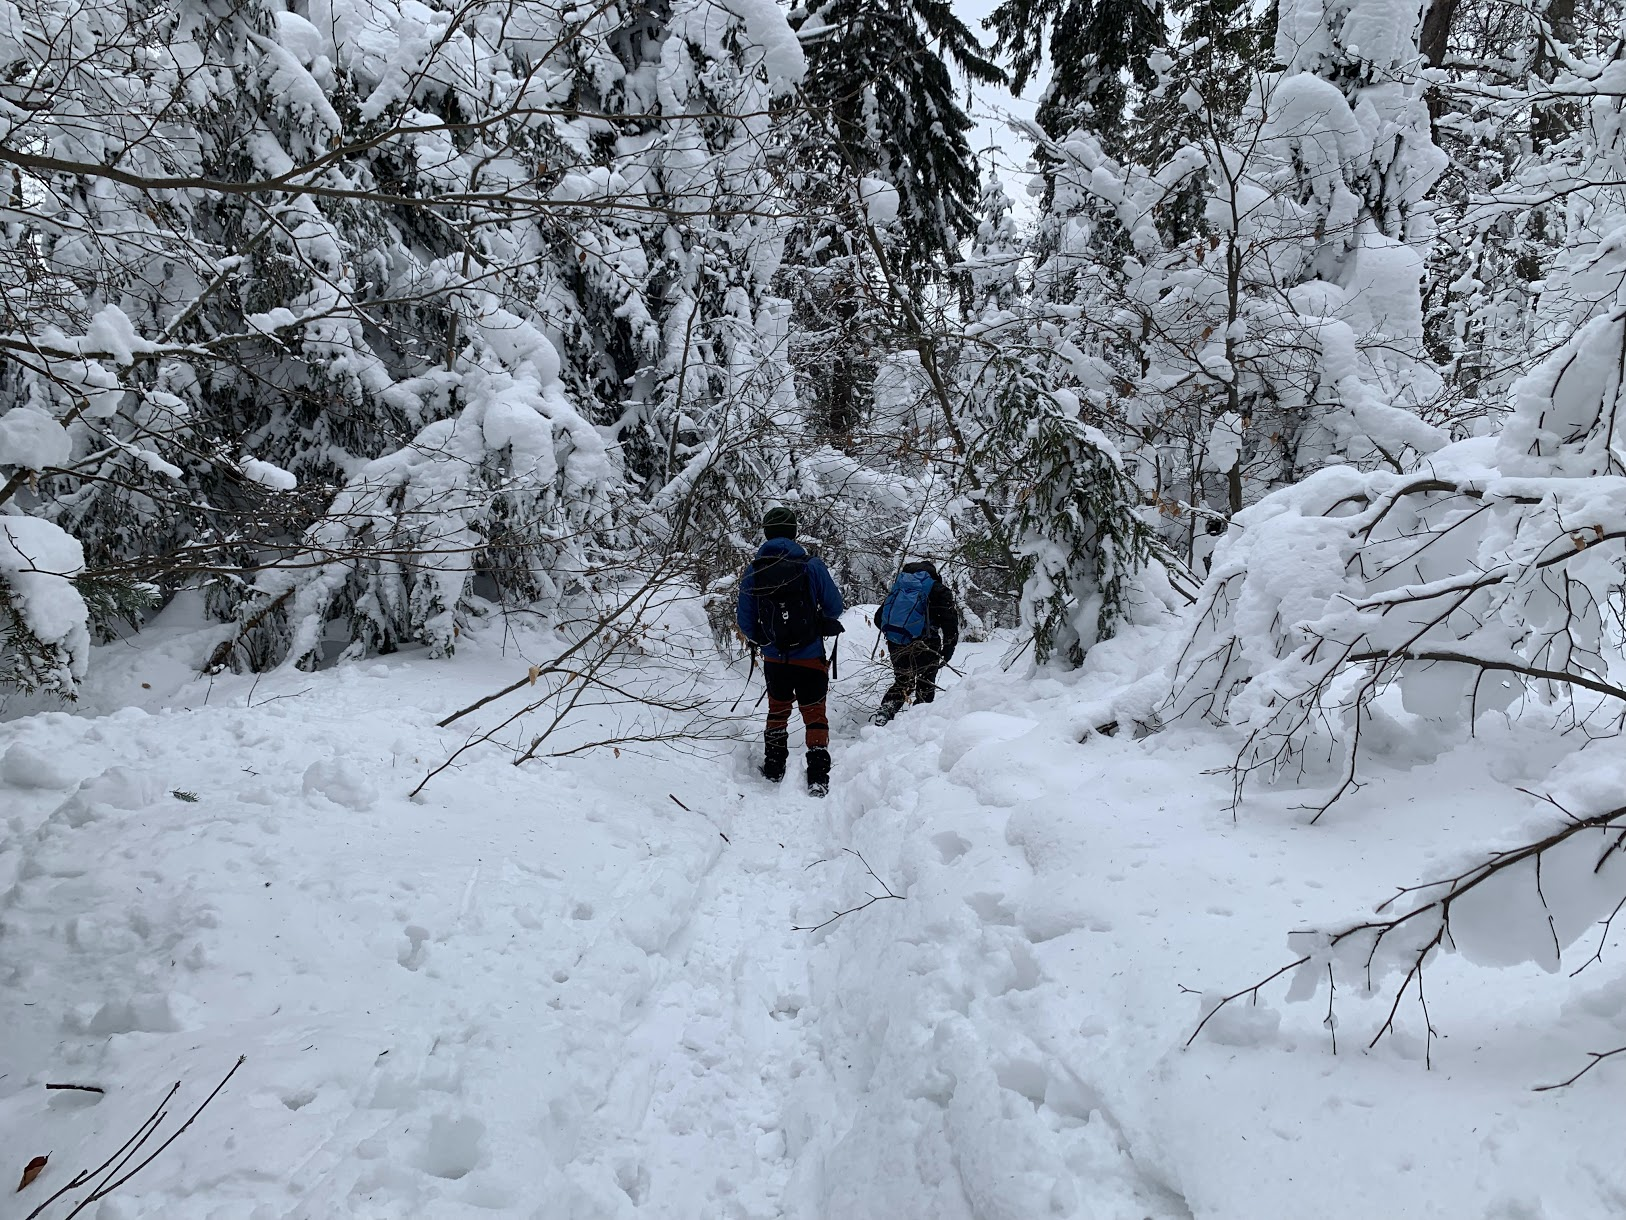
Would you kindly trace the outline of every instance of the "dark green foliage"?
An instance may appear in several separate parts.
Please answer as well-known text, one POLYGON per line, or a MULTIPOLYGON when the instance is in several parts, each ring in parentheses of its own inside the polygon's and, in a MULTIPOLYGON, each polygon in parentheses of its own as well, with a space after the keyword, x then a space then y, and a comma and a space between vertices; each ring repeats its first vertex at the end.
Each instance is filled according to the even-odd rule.
POLYGON ((857 182, 865 176, 885 181, 899 191, 899 220, 885 233, 892 270, 912 292, 941 277, 959 261, 961 242, 976 231, 981 181, 967 136, 974 125, 956 94, 954 70, 977 83, 1003 82, 1003 71, 985 55, 975 36, 942 0, 833 0, 792 20, 802 34, 809 69, 802 93, 808 123, 791 186, 808 224, 796 237, 787 258, 784 293, 795 305, 791 358, 814 429, 845 446, 869 416, 877 362, 884 357, 891 337, 866 287, 873 254, 855 228, 864 218, 852 215, 857 182))
POLYGON ((889 181, 900 192, 898 263, 913 283, 957 260, 960 241, 975 231, 980 179, 966 135, 975 126, 960 104, 950 64, 973 83, 1003 83, 1005 74, 984 52, 974 35, 943 0, 835 0, 814 10, 800 23, 806 37, 808 74, 803 93, 810 105, 833 125, 845 170, 889 181))
POLYGON ((1077 410, 1049 390, 1034 359, 1001 353, 982 366, 972 384, 969 406, 980 427, 968 459, 990 479, 986 498, 996 506, 1003 536, 1000 549, 1016 558, 1023 624, 1030 630, 1039 663, 1055 658, 1076 667, 1092 644, 1111 637, 1130 617, 1142 572, 1157 559, 1160 543, 1135 510, 1136 493, 1107 437, 1078 418, 1077 410))
POLYGON ((1114 134, 1120 136, 1129 107, 1131 84, 1145 91, 1157 85, 1150 57, 1166 45, 1167 31, 1162 0, 1003 0, 986 23, 996 36, 995 51, 1009 58, 1013 89, 1020 94, 1044 63, 1050 67, 1050 77, 1036 115, 1039 126, 1052 138, 1060 138, 1077 126, 1087 126, 1111 145, 1114 134))
POLYGON ((73 583, 85 602, 92 631, 104 639, 112 636, 121 622, 135 629, 140 626, 143 613, 163 601, 161 588, 149 582, 109 576, 82 576, 74 579, 73 583))

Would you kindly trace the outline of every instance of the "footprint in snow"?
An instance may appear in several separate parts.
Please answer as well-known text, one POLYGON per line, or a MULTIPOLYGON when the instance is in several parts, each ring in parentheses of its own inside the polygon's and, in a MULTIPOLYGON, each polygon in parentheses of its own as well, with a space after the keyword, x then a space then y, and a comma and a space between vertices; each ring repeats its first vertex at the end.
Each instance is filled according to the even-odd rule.
POLYGON ((404 931, 409 943, 407 947, 399 951, 397 957, 399 964, 411 971, 419 971, 427 957, 426 943, 431 935, 425 928, 417 925, 407 925, 404 931))
POLYGON ((483 1122, 471 1116, 435 1115, 417 1157, 417 1167, 432 1176, 453 1181, 463 1178, 480 1165, 485 1131, 483 1122))
POLYGON ((938 850, 942 863, 946 865, 953 864, 962 858, 971 848, 971 843, 957 832, 947 831, 934 835, 931 841, 938 850))

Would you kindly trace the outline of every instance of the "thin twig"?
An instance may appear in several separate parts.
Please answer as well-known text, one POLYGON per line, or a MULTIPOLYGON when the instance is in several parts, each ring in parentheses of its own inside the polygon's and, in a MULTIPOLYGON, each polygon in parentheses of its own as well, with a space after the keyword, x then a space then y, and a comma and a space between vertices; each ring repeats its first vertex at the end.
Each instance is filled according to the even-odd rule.
MULTIPOLYGON (((127 1183, 149 1165, 183 1134, 219 1094, 245 1061, 246 1056, 240 1056, 232 1067, 185 1121, 148 1155, 125 1172, 125 1168, 159 1130, 168 1114, 168 1106, 181 1088, 181 1082, 175 1082, 153 1111, 127 1140, 104 1161, 93 1169, 82 1171, 32 1211, 25 1220, 36 1220, 59 1199, 101 1176, 101 1181, 66 1214, 63 1220, 70 1220, 127 1183)), ((99 1093, 104 1091, 96 1086, 48 1085, 52 1089, 82 1089, 99 1093)))
POLYGON ((176 1082, 154 1110, 142 1123, 131 1136, 102 1163, 94 1168, 82 1171, 32 1211, 24 1220, 36 1220, 58 1199, 83 1185, 113 1165, 133 1146, 139 1148, 162 1120, 167 1105, 181 1087, 180 1082, 176 1082))
POLYGON ((1567 1079, 1551 1084, 1536 1086, 1533 1091, 1540 1092, 1550 1091, 1569 1087, 1604 1061, 1614 1056, 1626 1053, 1626 1045, 1606 1052, 1588 1052, 1591 1060, 1567 1079))
POLYGON ((844 916, 863 910, 879 901, 890 899, 901 900, 904 896, 893 892, 890 888, 875 872, 860 853, 851 848, 844 848, 845 852, 857 858, 864 867, 867 873, 884 891, 880 894, 867 894, 864 902, 847 909, 836 911, 831 917, 816 925, 806 926, 793 925, 792 930, 798 931, 815 932, 833 923, 844 916))
POLYGON ((121 1176, 98 1189, 79 1203, 68 1215, 66 1220, 70 1220, 88 1205, 113 1192, 133 1178, 149 1165, 183 1134, 218 1095, 246 1060, 246 1056, 240 1055, 229 1071, 187 1119, 161 1144, 143 1160, 121 1176))
POLYGON ((1251 996, 1256 1003, 1259 990, 1282 975, 1309 962, 1311 956, 1307 955, 1282 967, 1263 979, 1250 986, 1223 998, 1205 1015, 1189 1037, 1185 1045, 1190 1046, 1213 1017, 1222 1009, 1243 996, 1251 996))

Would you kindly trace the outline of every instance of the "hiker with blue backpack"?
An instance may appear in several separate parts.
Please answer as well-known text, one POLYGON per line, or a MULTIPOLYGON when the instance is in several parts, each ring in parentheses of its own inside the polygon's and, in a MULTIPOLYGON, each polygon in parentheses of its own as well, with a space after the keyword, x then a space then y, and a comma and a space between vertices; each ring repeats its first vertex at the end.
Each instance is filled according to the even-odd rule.
POLYGON ((795 540, 799 522, 791 508, 777 507, 767 510, 762 522, 765 539, 741 579, 736 618, 739 629, 753 646, 761 649, 768 699, 763 776, 776 784, 784 778, 788 759, 789 718, 793 704, 799 706, 805 729, 807 753, 806 781, 809 794, 822 797, 828 793, 831 764, 826 703, 831 663, 825 657, 823 637, 840 635, 843 598, 821 560, 811 555, 795 540))
POLYGON ((911 697, 916 704, 931 703, 935 695, 937 672, 951 660, 959 640, 959 614, 951 591, 929 560, 905 563, 876 615, 875 623, 887 643, 895 677, 871 723, 880 726, 887 724, 911 697))

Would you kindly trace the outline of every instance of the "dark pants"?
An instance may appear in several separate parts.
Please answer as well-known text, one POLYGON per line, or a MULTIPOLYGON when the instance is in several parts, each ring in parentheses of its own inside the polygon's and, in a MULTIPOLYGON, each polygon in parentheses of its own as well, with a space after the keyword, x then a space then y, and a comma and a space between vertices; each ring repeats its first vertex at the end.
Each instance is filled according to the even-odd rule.
POLYGON ((806 734, 807 758, 807 779, 810 784, 828 784, 831 764, 828 748, 829 735, 825 702, 829 683, 826 659, 822 657, 787 661, 764 658, 763 666, 768 696, 768 710, 765 737, 765 773, 775 778, 783 776, 788 758, 788 725, 793 704, 799 705, 806 734))
POLYGON ((935 678, 944 662, 933 640, 923 639, 900 646, 888 643, 895 679, 883 697, 880 712, 888 719, 897 714, 912 695, 916 704, 932 703, 936 692, 935 678))

